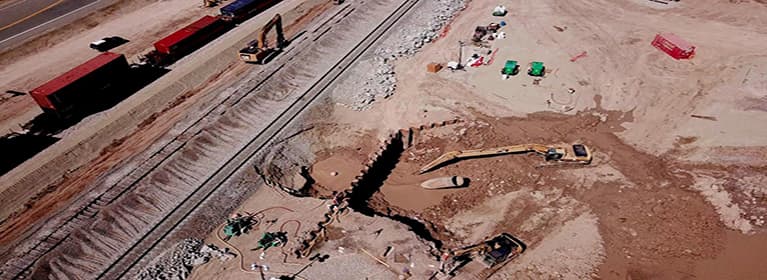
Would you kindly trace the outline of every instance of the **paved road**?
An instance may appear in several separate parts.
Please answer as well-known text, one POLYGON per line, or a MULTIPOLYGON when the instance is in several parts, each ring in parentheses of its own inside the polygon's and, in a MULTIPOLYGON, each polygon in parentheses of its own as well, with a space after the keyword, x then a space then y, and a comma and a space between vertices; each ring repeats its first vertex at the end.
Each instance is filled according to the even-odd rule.
POLYGON ((95 8, 97 3, 104 0, 18 0, 20 1, 0 7, 0 47, 11 45, 14 41, 23 40, 29 37, 35 33, 42 32, 49 28, 54 27, 64 18, 71 15, 77 11, 83 11, 95 8))

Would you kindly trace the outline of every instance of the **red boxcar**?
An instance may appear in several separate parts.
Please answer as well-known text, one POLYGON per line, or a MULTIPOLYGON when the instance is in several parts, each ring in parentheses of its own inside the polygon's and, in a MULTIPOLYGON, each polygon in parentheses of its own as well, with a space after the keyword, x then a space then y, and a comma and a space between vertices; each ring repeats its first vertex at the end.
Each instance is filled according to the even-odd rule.
POLYGON ((55 113, 60 116, 65 116, 75 107, 83 102, 87 102, 91 95, 108 87, 115 82, 124 79, 130 67, 124 55, 109 52, 105 52, 30 91, 30 95, 44 111, 55 113))
POLYGON ((688 59, 693 57, 695 52, 695 47, 691 44, 672 33, 662 33, 656 35, 655 39, 650 43, 657 48, 665 52, 671 56, 676 59, 688 59))
POLYGON ((177 59, 190 53, 212 40, 229 30, 232 26, 229 22, 222 20, 220 16, 211 16, 207 15, 191 24, 156 42, 154 45, 157 52, 171 59, 177 59))

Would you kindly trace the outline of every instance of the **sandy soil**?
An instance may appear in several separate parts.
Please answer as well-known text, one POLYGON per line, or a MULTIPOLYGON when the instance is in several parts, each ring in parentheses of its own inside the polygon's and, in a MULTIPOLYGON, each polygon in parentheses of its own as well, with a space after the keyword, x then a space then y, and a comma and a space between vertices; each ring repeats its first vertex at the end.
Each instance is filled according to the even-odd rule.
MULTIPOLYGON (((97 158, 88 164, 74 170, 65 178, 52 188, 48 188, 37 194, 24 204, 22 208, 12 214, 0 224, 0 246, 9 246, 9 242, 29 233, 27 229, 31 226, 37 226, 36 222, 43 221, 84 193, 96 179, 117 167, 141 152, 171 131, 177 123, 182 121, 189 122, 194 120, 188 118, 188 110, 198 110, 202 107, 210 105, 219 96, 210 93, 220 92, 253 68, 252 65, 237 63, 230 66, 222 75, 214 77, 205 83, 203 87, 192 89, 166 108, 157 108, 161 110, 139 126, 140 127, 127 137, 115 141, 103 150, 97 158)), ((286 36, 293 36, 329 5, 320 1, 307 1, 305 5, 301 5, 283 14, 286 36)))
MULTIPOLYGON (((661 7, 642 1, 531 1, 473 1, 452 24, 448 34, 412 58, 399 61, 396 66, 398 84, 396 94, 362 113, 331 105, 320 109, 332 115, 309 122, 326 128, 312 129, 313 149, 319 153, 312 171, 320 195, 342 188, 372 148, 357 144, 363 137, 387 135, 392 130, 459 117, 467 122, 423 133, 403 154, 369 205, 381 213, 404 215, 427 224, 426 230, 450 248, 476 243, 500 232, 509 232, 527 243, 528 251, 496 273, 495 278, 636 279, 757 279, 766 272, 758 261, 767 258, 765 224, 765 133, 763 129, 767 70, 763 65, 767 31, 758 27, 767 25, 767 7, 759 1, 725 1, 707 0, 661 7), (527 143, 557 144, 578 142, 590 145, 596 157, 590 166, 546 166, 538 155, 515 155, 459 161, 423 175, 414 174, 419 167, 446 151, 527 143), (457 72, 426 73, 426 63, 456 60, 459 40, 469 40, 475 26, 500 21, 489 13, 499 2, 508 7, 506 38, 493 41, 489 49, 463 48, 464 55, 498 49, 494 64, 457 72), (677 62, 648 44, 656 32, 675 32, 699 47, 695 59, 677 62), (468 188, 436 191, 420 190, 419 183, 436 176, 462 175, 472 180, 468 188), (525 74, 524 66, 531 61, 544 61, 549 71, 539 84, 525 74), (502 81, 498 72, 507 58, 521 62, 521 74, 502 81), (588 55, 572 63, 569 58, 585 50, 588 55)), ((329 264, 313 265, 306 273, 332 273, 356 279, 367 277, 390 279, 408 266, 418 275, 427 275, 436 263, 425 252, 429 247, 401 225, 380 217, 372 218, 353 213, 343 217, 322 252, 331 255, 329 264), (401 264, 389 269, 364 254, 363 247, 381 255, 388 244, 400 242, 417 262, 390 260, 401 264), (373 237, 378 224, 394 235, 378 240, 373 237)), ((262 187, 241 210, 255 211, 273 205, 295 206, 307 215, 269 216, 280 220, 299 219, 311 223, 322 205, 316 199, 284 197, 262 187)), ((243 252, 246 262, 205 265, 193 273, 201 279, 219 276, 242 278, 253 276, 239 268, 259 258, 251 252, 243 252)), ((267 253, 267 262, 279 272, 297 271, 277 254, 267 253)), ((261 235, 251 234, 235 241, 245 248, 261 235)), ((469 273, 458 278, 472 279, 469 273)), ((217 242, 213 234, 208 241, 217 242)))
MULTIPOLYGON (((0 89, 26 92, 95 56, 97 52, 88 47, 89 43, 106 36, 120 36, 131 41, 110 51, 125 54, 130 61, 136 61, 136 56, 152 48, 154 42, 207 14, 215 14, 217 10, 201 8, 201 2, 177 0, 155 2, 157 1, 135 0, 133 1, 123 1, 102 11, 95 13, 61 29, 27 43, 28 47, 21 49, 16 49, 0 54, 0 89), (155 19, 148 22, 147 18, 155 19)), ((42 112, 28 95, 0 100, 0 131, 21 131, 19 124, 23 124, 42 112)))
MULTIPOLYGON (((570 222, 596 216, 599 239, 582 239, 591 252, 603 252, 604 259, 573 255, 566 271, 552 265, 538 267, 535 260, 519 261, 523 264, 535 264, 532 273, 518 274, 520 267, 508 268, 505 275, 536 277, 543 271, 558 272, 567 278, 644 279, 711 278, 700 267, 730 271, 747 280, 762 272, 760 267, 744 262, 732 263, 733 258, 754 258, 753 251, 741 249, 748 242, 758 247, 764 236, 764 202, 765 131, 759 128, 767 115, 763 113, 767 79, 761 45, 767 43, 767 32, 756 27, 765 23, 767 6, 757 1, 711 1, 662 7, 640 1, 499 1, 509 8, 505 39, 496 40, 488 50, 499 49, 492 65, 455 72, 426 73, 425 64, 458 59, 458 40, 468 41, 475 26, 500 21, 489 14, 498 1, 473 1, 452 24, 447 36, 430 45, 413 58, 397 62, 397 94, 362 113, 338 107, 334 108, 334 120, 342 125, 384 133, 396 129, 455 117, 480 120, 474 129, 488 123, 490 131, 478 132, 456 128, 452 137, 443 135, 405 152, 377 196, 384 202, 379 210, 395 209, 437 224, 443 242, 463 243, 503 229, 516 234, 531 245, 529 253, 537 258, 541 251, 557 251, 547 240, 559 240, 558 233, 570 222), (534 168, 541 158, 525 156, 477 159, 448 166, 429 175, 413 176, 419 165, 447 150, 536 142, 551 143, 581 141, 595 148, 596 162, 587 169, 534 168), (559 189, 575 203, 536 205, 532 197, 516 198, 501 224, 508 226, 492 229, 467 223, 466 215, 484 221, 497 221, 497 215, 482 207, 487 201, 528 188, 544 192, 559 189), (697 46, 697 56, 691 60, 676 61, 648 44, 657 32, 674 32, 697 46), (474 178, 469 188, 428 192, 417 187, 419 183, 433 176, 459 175, 474 178), (525 72, 524 65, 533 60, 543 61, 549 70, 537 86, 525 72), (498 72, 507 58, 521 62, 521 74, 503 81, 498 72), (572 63, 569 58, 584 51, 588 54, 572 63), (732 229, 754 235, 735 234, 732 229), (537 114, 543 111, 562 115, 537 114), (561 219, 545 221, 554 215, 561 219), (567 215, 552 214, 567 210, 567 215)), ((466 46, 463 57, 481 50, 466 46)))
POLYGON ((209 279, 216 278, 239 279, 252 279, 259 276, 259 272, 251 270, 251 264, 266 265, 268 270, 264 272, 266 277, 277 277, 281 275, 290 275, 299 271, 306 265, 310 265, 298 275, 299 279, 395 279, 406 270, 416 279, 425 279, 433 274, 438 263, 435 258, 428 253, 429 247, 418 240, 416 236, 399 223, 380 217, 368 217, 355 212, 347 212, 343 214, 328 227, 327 236, 316 248, 311 255, 319 254, 323 256, 327 255, 327 259, 313 264, 308 258, 296 259, 291 252, 321 218, 321 214, 325 212, 330 201, 311 198, 298 198, 287 196, 279 191, 263 186, 237 210, 241 213, 246 212, 257 214, 259 224, 248 234, 236 237, 226 243, 214 233, 205 240, 220 247, 228 247, 236 250, 238 259, 222 262, 216 259, 194 270, 190 279, 209 279), (268 249, 261 258, 262 250, 251 251, 264 232, 275 232, 284 230, 289 234, 287 244, 282 247, 268 249), (386 264, 377 263, 373 256, 386 264), (282 208, 286 205, 291 208, 282 208))

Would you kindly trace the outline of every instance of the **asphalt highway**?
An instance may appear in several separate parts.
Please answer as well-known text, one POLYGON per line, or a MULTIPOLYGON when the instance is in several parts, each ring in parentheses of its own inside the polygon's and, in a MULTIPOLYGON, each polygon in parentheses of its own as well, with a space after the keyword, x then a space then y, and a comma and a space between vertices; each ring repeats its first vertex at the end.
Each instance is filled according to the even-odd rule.
POLYGON ((103 0, 20 0, 9 4, 0 6, 0 46, 6 46, 17 40, 23 40, 30 37, 35 34, 57 26, 57 22, 61 19, 71 15, 76 12, 95 8, 97 3, 103 0))

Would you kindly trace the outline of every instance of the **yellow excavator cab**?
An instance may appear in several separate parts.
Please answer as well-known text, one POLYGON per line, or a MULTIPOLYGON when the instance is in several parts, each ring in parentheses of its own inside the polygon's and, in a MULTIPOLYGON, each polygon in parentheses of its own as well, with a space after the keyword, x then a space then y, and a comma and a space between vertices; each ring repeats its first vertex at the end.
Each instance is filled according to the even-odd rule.
POLYGON ((249 43, 248 46, 240 50, 239 56, 244 62, 262 64, 267 62, 282 50, 288 43, 284 36, 280 14, 276 14, 260 31, 258 39, 249 43), (267 35, 272 29, 273 27, 277 34, 276 48, 269 47, 267 40, 267 35))

